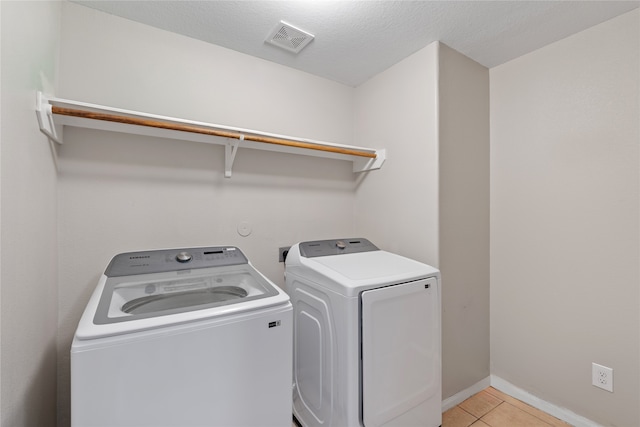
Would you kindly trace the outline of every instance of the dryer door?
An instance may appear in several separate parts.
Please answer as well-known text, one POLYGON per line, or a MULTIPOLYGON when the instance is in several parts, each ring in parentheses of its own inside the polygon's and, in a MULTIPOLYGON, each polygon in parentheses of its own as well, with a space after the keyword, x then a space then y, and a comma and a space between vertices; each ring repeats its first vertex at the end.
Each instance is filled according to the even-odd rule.
POLYGON ((439 419, 441 401, 440 299, 437 278, 430 278, 412 282, 370 290, 362 293, 362 343, 363 419, 365 427, 410 425, 431 426, 439 419))

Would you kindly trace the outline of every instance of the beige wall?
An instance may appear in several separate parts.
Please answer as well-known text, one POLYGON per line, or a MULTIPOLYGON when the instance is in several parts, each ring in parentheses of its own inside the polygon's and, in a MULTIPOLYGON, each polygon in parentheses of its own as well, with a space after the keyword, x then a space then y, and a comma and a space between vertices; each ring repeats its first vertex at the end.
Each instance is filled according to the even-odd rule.
POLYGON ((356 234, 366 236, 383 249, 390 250, 441 268, 443 276, 442 303, 443 317, 443 397, 447 398, 489 376, 489 78, 488 70, 446 46, 434 43, 375 77, 356 89, 355 114, 355 143, 389 148, 388 160, 380 171, 371 172, 356 190, 355 219, 356 234))
POLYGON ((607 426, 638 426, 639 376, 639 182, 639 14, 636 10, 495 68, 490 71, 491 87, 491 353, 492 373, 539 397, 607 426), (614 394, 590 386, 592 361, 614 368, 614 394))
POLYGON ((489 70, 442 43, 439 58, 439 255, 443 284, 443 397, 449 397, 473 385, 489 376, 489 131, 489 70))
MULTIPOLYGON (((243 149, 238 152, 231 179, 224 179, 224 150, 221 146, 160 139, 66 127, 60 154, 59 197, 60 312, 58 349, 59 355, 59 426, 69 424, 69 348, 76 325, 90 295, 111 256, 122 251, 170 247, 227 244, 239 246, 259 270, 276 283, 283 284, 283 264, 277 262, 277 248, 300 241, 350 235, 353 230, 353 194, 356 183, 350 162, 243 149), (242 220, 252 223, 253 233, 243 239, 235 228, 242 220)), ((353 89, 291 69, 188 38, 152 28, 67 2, 63 8, 62 46, 60 66, 60 97, 162 114, 341 143, 351 143, 352 127, 353 89)))
POLYGON ((58 425, 69 425, 69 347, 78 319, 101 272, 113 254, 128 250, 211 244, 239 245, 266 276, 282 285, 283 265, 276 262, 277 247, 303 240, 362 234, 383 248, 438 266, 443 271, 443 397, 449 397, 488 375, 489 341, 492 373, 536 395, 606 425, 637 425, 639 337, 638 246, 638 12, 633 12, 491 70, 491 335, 489 339, 487 180, 487 70, 445 46, 434 43, 355 89, 214 46, 137 24, 70 3, 63 3, 61 31, 58 2, 0 2, 2 25, 1 241, 1 425, 54 425, 57 352, 58 425), (59 33, 61 44, 58 97, 342 143, 388 148, 388 159, 382 170, 353 176, 351 163, 241 149, 230 180, 223 178, 223 149, 219 146, 68 128, 60 152, 60 173, 56 176, 46 140, 37 130, 33 107, 41 70, 53 82, 59 33), (592 360, 615 368, 615 394, 609 394, 589 385, 592 360), (244 239, 235 230, 241 220, 252 223, 253 233, 244 239), (38 249, 38 269, 30 268, 34 248, 38 249))
POLYGON ((1 118, 0 167, 1 197, 0 226, 2 237, 0 248, 1 257, 0 356, 1 387, 0 422, 1 426, 54 426, 56 408, 57 260, 56 215, 56 175, 50 149, 46 137, 39 132, 35 114, 36 90, 45 88, 43 81, 54 82, 59 38, 60 4, 53 2, 23 2, 1 1, 0 5, 1 17, 1 118))
POLYGON ((357 188, 355 208, 355 233, 366 237, 383 249, 401 254, 435 266, 438 264, 438 231, 437 202, 438 180, 437 107, 437 79, 438 43, 433 43, 373 78, 355 90, 354 143, 364 146, 387 148, 387 159, 382 169, 368 173, 357 188))

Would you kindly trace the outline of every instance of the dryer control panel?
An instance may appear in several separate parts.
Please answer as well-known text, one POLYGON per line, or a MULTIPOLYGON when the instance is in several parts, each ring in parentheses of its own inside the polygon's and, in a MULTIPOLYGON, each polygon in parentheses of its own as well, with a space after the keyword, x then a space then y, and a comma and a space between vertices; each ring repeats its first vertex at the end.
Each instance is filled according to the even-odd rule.
POLYGON ((375 245, 366 239, 362 238, 346 238, 344 239, 337 239, 317 241, 301 242, 299 245, 301 255, 308 258, 326 256, 375 251, 380 250, 375 245))
POLYGON ((113 258, 104 273, 108 277, 114 277, 153 273, 157 273, 173 271, 244 264, 249 262, 239 248, 230 246, 220 246, 222 247, 188 248, 133 252, 118 254, 113 258))

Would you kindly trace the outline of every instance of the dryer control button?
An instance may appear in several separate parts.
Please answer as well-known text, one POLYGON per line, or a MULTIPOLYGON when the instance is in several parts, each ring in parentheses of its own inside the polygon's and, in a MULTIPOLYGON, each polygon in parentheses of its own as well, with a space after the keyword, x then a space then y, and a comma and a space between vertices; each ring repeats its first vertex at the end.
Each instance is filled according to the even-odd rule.
POLYGON ((181 252, 177 254, 176 259, 179 262, 184 263, 189 261, 192 259, 192 255, 190 253, 186 252, 181 252))
POLYGON ((338 247, 340 249, 345 249, 346 247, 346 245, 344 241, 337 241, 336 243, 336 247, 338 247))

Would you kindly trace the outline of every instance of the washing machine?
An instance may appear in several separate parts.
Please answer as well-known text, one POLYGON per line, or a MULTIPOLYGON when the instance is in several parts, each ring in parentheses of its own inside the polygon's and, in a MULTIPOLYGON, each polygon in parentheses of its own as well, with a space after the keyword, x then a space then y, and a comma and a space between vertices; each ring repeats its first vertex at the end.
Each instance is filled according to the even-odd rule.
POLYGON ((288 295, 257 271, 237 246, 160 250, 125 253, 115 256, 105 270, 80 320, 71 348, 71 423, 73 427, 103 426, 108 427, 208 427, 291 426, 292 307, 288 295))
POLYGON ((301 242, 291 247, 286 258, 286 288, 292 298, 294 317, 293 407, 294 416, 303 427, 374 427, 379 426, 436 427, 441 425, 441 351, 440 276, 438 270, 430 266, 380 249, 365 238, 301 242))

